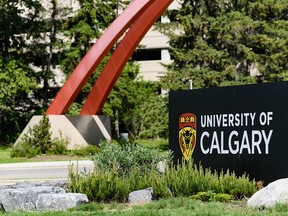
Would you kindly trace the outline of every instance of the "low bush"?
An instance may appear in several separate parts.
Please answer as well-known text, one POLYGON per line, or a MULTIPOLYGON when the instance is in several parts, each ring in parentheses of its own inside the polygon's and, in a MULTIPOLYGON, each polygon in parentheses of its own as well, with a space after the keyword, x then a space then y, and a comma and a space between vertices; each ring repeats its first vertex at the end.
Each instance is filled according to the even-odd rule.
POLYGON ((72 165, 69 169, 69 190, 72 192, 83 193, 87 195, 90 201, 103 202, 109 202, 113 201, 122 202, 126 202, 131 191, 137 190, 145 188, 149 186, 156 173, 151 171, 144 173, 136 167, 131 167, 129 175, 124 176, 117 173, 117 167, 107 170, 103 170, 95 169, 93 173, 73 173, 73 169, 72 165))
POLYGON ((256 190, 256 185, 255 181, 250 181, 246 175, 238 177, 235 174, 228 171, 219 173, 213 172, 209 169, 205 169, 200 165, 193 164, 193 162, 183 162, 175 166, 167 164, 164 173, 159 172, 156 167, 150 152, 143 149, 139 151, 138 147, 132 145, 129 147, 125 147, 114 144, 109 145, 106 143, 101 145, 101 152, 94 157, 96 166, 94 173, 73 173, 71 168, 69 172, 69 189, 73 192, 86 193, 90 200, 95 201, 104 201, 108 202, 115 201, 126 201, 130 192, 148 187, 153 187, 154 194, 156 198, 176 197, 189 197, 193 196, 204 197, 206 196, 208 200, 223 201, 227 201, 230 199, 240 199, 245 196, 250 197, 256 190))
POLYGON ((100 152, 91 159, 94 161, 96 169, 105 170, 113 170, 116 166, 116 170, 119 175, 126 175, 130 173, 132 168, 137 167, 142 173, 148 170, 155 168, 160 161, 165 161, 168 163, 170 163, 172 156, 171 152, 167 152, 166 154, 160 154, 157 150, 144 147, 137 144, 126 142, 121 141, 120 143, 115 141, 111 142, 106 141, 99 144, 100 148, 100 152))
POLYGON ((255 181, 250 181, 248 177, 245 174, 241 176, 237 177, 234 172, 221 172, 219 173, 215 171, 213 172, 209 169, 205 169, 200 165, 195 165, 192 160, 188 162, 183 160, 181 164, 167 168, 164 174, 154 181, 155 188, 169 188, 171 192, 174 196, 190 196, 195 194, 199 192, 208 191, 213 191, 216 193, 228 194, 232 195, 236 199, 241 199, 245 196, 251 196, 256 190, 256 185, 255 181))
POLYGON ((212 191, 206 191, 204 192, 199 192, 191 197, 191 198, 200 200, 204 202, 212 201, 227 202, 231 201, 233 198, 233 196, 229 194, 221 193, 216 193, 212 191))

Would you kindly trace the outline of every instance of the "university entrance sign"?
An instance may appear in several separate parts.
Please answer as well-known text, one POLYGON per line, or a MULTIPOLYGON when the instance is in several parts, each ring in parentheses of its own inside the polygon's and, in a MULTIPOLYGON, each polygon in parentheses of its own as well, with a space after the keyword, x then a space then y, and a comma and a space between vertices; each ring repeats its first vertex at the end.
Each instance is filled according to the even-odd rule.
POLYGON ((240 86, 181 91, 171 91, 169 97, 169 143, 170 147, 174 152, 175 160, 179 160, 183 157, 187 160, 192 158, 196 164, 201 163, 205 167, 215 169, 219 171, 224 170, 234 170, 238 176, 247 173, 252 178, 256 180, 262 180, 266 183, 284 177, 288 177, 288 165, 287 161, 288 149, 288 132, 287 128, 288 120, 288 82, 281 82, 277 83, 260 84, 240 86))

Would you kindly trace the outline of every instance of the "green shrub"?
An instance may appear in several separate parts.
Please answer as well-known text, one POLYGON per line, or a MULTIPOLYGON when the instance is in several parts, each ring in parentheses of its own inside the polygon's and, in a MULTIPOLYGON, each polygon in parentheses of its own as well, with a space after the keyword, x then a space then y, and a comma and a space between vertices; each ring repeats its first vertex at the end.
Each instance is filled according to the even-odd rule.
POLYGON ((59 138, 52 139, 50 130, 51 126, 49 119, 45 114, 40 121, 38 125, 34 125, 33 128, 29 128, 28 133, 24 135, 21 141, 13 146, 11 153, 11 157, 26 157, 30 158, 38 155, 45 154, 51 154, 49 155, 56 154, 64 154, 67 150, 67 140, 59 138))
POLYGON ((102 170, 109 170, 117 168, 117 174, 124 175, 129 173, 133 167, 137 167, 140 171, 145 172, 143 171, 154 169, 160 161, 164 161, 171 162, 171 153, 167 153, 166 155, 161 154, 157 151, 153 149, 149 149, 144 147, 137 144, 125 143, 122 142, 121 145, 115 141, 110 143, 108 142, 103 142, 99 144, 100 148, 100 152, 93 157, 93 162, 94 160, 96 168, 102 170))
POLYGON ((74 167, 70 166, 69 171, 69 182, 68 187, 71 192, 83 193, 87 195, 90 201, 103 202, 112 202, 110 201, 126 202, 129 194, 132 190, 137 190, 149 187, 151 181, 154 177, 155 173, 151 170, 144 173, 136 167, 131 167, 129 175, 124 176, 118 175, 116 166, 112 169, 107 170, 103 170, 95 169, 93 173, 73 173, 73 168, 74 167))
POLYGON ((232 199, 233 201, 233 196, 229 194, 221 193, 217 193, 212 199, 212 201, 227 202, 231 201, 232 199))
POLYGON ((224 193, 232 195, 236 199, 240 199, 246 196, 251 196, 256 190, 256 185, 255 181, 250 181, 248 177, 245 174, 239 177, 238 178, 234 172, 230 173, 228 170, 226 173, 222 172, 218 173, 216 171, 212 173, 211 169, 204 169, 201 165, 197 165, 190 161, 189 162, 183 161, 182 163, 165 170, 167 171, 161 177, 159 181, 163 181, 162 184, 166 184, 167 181, 167 187, 169 188, 174 196, 189 196, 197 194, 198 192, 209 191, 213 191, 216 193, 224 193))
POLYGON ((229 194, 220 193, 216 193, 212 191, 207 191, 203 192, 199 192, 191 197, 194 199, 197 199, 202 201, 205 202, 212 201, 227 202, 232 200, 233 198, 233 196, 229 194))
POLYGON ((40 149, 31 147, 31 145, 27 142, 21 141, 23 142, 18 143, 12 147, 11 156, 12 157, 26 157, 30 158, 35 157, 39 154, 39 150, 40 149))
POLYGON ((52 141, 51 145, 49 149, 47 149, 46 154, 49 155, 63 155, 67 154, 67 149, 68 141, 67 139, 59 138, 54 138, 52 141))
POLYGON ((165 173, 160 173, 153 166, 149 169, 143 169, 143 167, 136 165, 132 165, 127 173, 123 174, 121 168, 119 176, 119 163, 115 163, 113 159, 115 152, 111 152, 111 167, 98 169, 96 168, 93 173, 80 173, 73 174, 71 169, 69 173, 69 187, 72 192, 86 193, 90 200, 99 201, 126 201, 129 193, 134 190, 141 189, 148 187, 153 187, 154 195, 156 198, 177 197, 189 197, 193 196, 204 201, 228 201, 231 199, 239 199, 245 196, 251 196, 256 190, 256 185, 255 181, 249 181, 248 177, 244 175, 240 177, 236 177, 235 173, 225 172, 218 173, 213 172, 209 169, 204 169, 201 165, 197 166, 191 162, 183 163, 176 166, 166 166, 165 173))

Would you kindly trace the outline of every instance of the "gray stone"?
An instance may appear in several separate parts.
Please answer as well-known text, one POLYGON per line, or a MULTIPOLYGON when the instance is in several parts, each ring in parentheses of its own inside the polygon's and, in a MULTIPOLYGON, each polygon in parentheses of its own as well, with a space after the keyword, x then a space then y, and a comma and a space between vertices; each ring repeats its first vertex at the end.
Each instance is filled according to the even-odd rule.
POLYGON ((4 189, 12 189, 25 188, 29 188, 43 186, 60 187, 64 189, 66 192, 68 189, 68 182, 65 180, 52 180, 50 181, 37 182, 25 181, 21 181, 14 184, 8 185, 0 185, 0 191, 4 189))
POLYGON ((161 173, 164 173, 165 171, 166 162, 165 161, 161 161, 159 162, 158 162, 156 166, 158 171, 161 173))
POLYGON ((276 203, 283 204, 288 203, 288 178, 284 178, 286 179, 280 179, 273 182, 269 184, 265 187, 258 191, 248 200, 247 204, 249 207, 258 208, 273 207, 276 203))
POLYGON ((49 210, 65 210, 69 208, 75 207, 79 205, 84 203, 88 203, 89 201, 86 195, 85 194, 73 193, 67 193, 63 194, 41 194, 38 198, 37 202, 36 203, 36 208, 38 211, 49 210))
POLYGON ((128 201, 130 203, 144 203, 151 202, 153 199, 153 188, 151 187, 146 189, 134 191, 129 194, 128 201))
POLYGON ((4 189, 14 189, 25 188, 29 188, 41 186, 43 185, 40 183, 28 181, 21 181, 14 184, 10 185, 4 185, 0 187, 0 191, 4 189))
POLYGON ((0 191, 1 202, 3 207, 6 212, 9 212, 17 210, 26 210, 30 211, 36 209, 36 202, 40 194, 44 194, 51 193, 55 194, 60 193, 65 193, 64 189, 59 187, 41 186, 37 186, 39 187, 35 187, 29 188, 29 187, 10 189, 4 189, 0 191))
POLYGON ((68 191, 68 181, 62 180, 55 180, 53 181, 48 181, 41 183, 43 187, 44 186, 51 186, 63 188, 67 193, 68 191))

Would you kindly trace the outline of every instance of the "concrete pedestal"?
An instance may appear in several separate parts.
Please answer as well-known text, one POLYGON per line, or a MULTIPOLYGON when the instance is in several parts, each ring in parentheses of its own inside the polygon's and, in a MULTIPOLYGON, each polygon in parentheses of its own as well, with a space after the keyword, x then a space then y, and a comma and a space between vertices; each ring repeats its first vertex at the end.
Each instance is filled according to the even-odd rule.
MULTIPOLYGON (((69 143, 68 145, 68 149, 74 149, 87 146, 89 144, 98 145, 100 141, 104 139, 111 140, 111 128, 110 119, 108 116, 100 115, 71 116, 59 115, 48 115, 49 120, 51 125, 52 138, 63 138, 68 139, 69 143)), ((33 129, 33 126, 38 124, 43 117, 44 116, 33 116, 15 143, 16 145, 20 141, 24 135, 28 133, 29 127, 33 129)))

